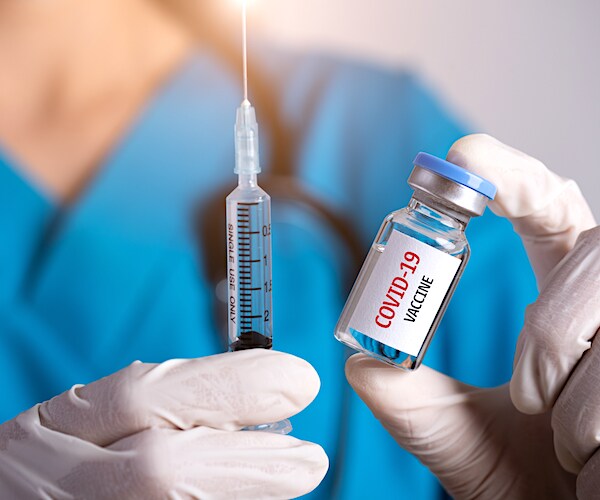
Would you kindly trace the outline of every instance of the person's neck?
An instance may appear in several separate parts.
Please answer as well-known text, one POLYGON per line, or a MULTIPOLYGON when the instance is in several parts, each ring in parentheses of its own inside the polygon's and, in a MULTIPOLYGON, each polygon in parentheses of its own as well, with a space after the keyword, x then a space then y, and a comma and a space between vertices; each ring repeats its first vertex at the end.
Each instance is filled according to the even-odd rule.
POLYGON ((0 0, 0 146, 31 179, 45 191, 63 202, 73 199, 90 180, 95 170, 163 79, 172 72, 193 46, 193 41, 186 31, 158 9, 153 0, 0 0))
POLYGON ((41 1, 3 0, 0 5, 0 110, 24 118, 50 106, 67 113, 86 107, 109 92, 127 90, 152 80, 149 76, 160 74, 170 62, 181 58, 190 44, 183 30, 176 26, 149 0, 63 0, 41 1))

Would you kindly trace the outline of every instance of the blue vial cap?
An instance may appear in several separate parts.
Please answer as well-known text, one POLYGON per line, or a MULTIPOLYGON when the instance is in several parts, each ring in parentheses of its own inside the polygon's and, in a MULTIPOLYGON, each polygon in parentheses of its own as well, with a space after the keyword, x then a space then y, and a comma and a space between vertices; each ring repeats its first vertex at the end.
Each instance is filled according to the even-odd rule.
POLYGON ((497 190, 496 186, 487 180, 460 167, 452 163, 427 153, 423 152, 419 152, 412 163, 417 166, 433 172, 452 181, 465 186, 485 196, 491 200, 495 197, 497 190))

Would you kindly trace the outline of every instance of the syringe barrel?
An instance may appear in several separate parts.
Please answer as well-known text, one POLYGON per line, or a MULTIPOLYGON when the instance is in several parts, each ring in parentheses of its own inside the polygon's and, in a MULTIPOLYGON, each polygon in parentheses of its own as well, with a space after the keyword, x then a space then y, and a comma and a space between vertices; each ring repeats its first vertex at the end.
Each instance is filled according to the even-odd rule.
POLYGON ((240 350, 254 348, 272 348, 272 277, 271 254, 271 199, 255 182, 255 176, 250 176, 228 196, 226 201, 227 219, 228 312, 229 350, 240 350))

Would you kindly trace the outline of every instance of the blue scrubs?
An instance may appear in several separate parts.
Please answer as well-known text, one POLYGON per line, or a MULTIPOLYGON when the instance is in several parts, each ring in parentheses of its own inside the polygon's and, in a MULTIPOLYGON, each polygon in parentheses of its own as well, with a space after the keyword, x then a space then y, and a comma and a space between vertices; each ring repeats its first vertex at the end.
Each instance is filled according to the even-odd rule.
MULTIPOLYGON (((240 83, 215 55, 203 50, 187 60, 155 94, 98 171, 97 175, 71 206, 63 207, 25 178, 19 166, 0 150, 0 323, 0 422, 69 388, 73 383, 87 383, 109 374, 137 359, 157 363, 170 358, 206 356, 223 350, 212 312, 214 292, 204 273, 203 254, 207 244, 194 229, 193 216, 197 204, 233 180, 233 114, 240 101, 240 83)), ((343 214, 360 237, 365 254, 385 214, 406 204, 411 193, 406 183, 414 155, 421 150, 442 156, 463 132, 414 77, 353 63, 309 55, 292 57, 279 54, 264 59, 262 70, 279 91, 272 95, 282 120, 297 129, 296 143, 298 180, 315 196, 343 214)), ((293 420, 296 436, 323 444, 331 460, 331 471, 311 498, 437 498, 443 494, 435 479, 424 467, 397 446, 346 383, 342 369, 348 352, 331 334, 345 299, 344 281, 350 271, 347 250, 337 234, 314 212, 280 200, 273 200, 274 290, 274 346, 309 360, 321 375, 322 389, 314 404, 293 420)), ((509 379, 514 347, 526 304, 535 298, 535 286, 522 246, 508 223, 488 213, 470 224, 471 260, 425 361, 429 365, 472 384, 496 385, 509 379)), ((261 128, 263 163, 268 164, 269 130, 261 128)))

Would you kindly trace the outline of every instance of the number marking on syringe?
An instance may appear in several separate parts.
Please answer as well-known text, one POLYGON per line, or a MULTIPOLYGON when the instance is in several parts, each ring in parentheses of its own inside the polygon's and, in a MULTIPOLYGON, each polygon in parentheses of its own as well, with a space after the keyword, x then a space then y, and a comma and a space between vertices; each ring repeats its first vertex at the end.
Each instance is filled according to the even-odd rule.
POLYGON ((262 288, 253 286, 253 266, 262 260, 254 258, 253 252, 255 235, 260 235, 260 231, 252 230, 251 211, 251 207, 255 207, 259 203, 244 203, 240 202, 237 208, 237 214, 239 273, 238 277, 239 281, 239 298, 240 326, 243 331, 251 331, 255 319, 262 318, 262 315, 253 314, 255 311, 253 297, 253 293, 262 288))

